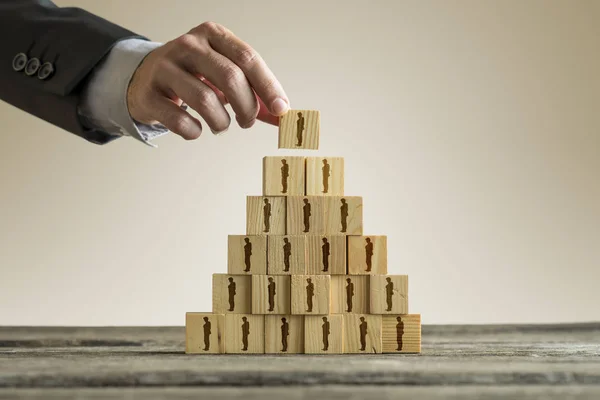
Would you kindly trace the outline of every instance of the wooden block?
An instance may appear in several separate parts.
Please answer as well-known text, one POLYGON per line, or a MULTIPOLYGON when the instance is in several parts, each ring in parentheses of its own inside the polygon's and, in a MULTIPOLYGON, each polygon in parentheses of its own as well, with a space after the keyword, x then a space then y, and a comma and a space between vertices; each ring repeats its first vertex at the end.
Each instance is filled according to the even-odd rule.
POLYGON ((266 236, 254 235, 228 235, 228 273, 239 275, 267 274, 267 240, 266 236))
POLYGON ((305 349, 305 354, 339 354, 343 353, 343 340, 344 336, 343 331, 344 326, 343 315, 330 314, 323 316, 305 316, 305 329, 304 333, 305 349))
POLYGON ((306 195, 344 196, 344 159, 341 157, 308 157, 306 160, 306 195))
POLYGON ((342 197, 336 196, 327 196, 325 202, 325 213, 326 221, 324 234, 335 234, 358 235, 362 235, 363 229, 363 204, 362 197, 352 196, 346 196, 342 197))
POLYGON ((274 235, 270 235, 268 241, 268 273, 271 275, 302 275, 306 274, 307 246, 306 247, 307 235, 288 235, 284 236, 274 235))
POLYGON ((224 352, 230 354, 260 354, 264 353, 265 336, 264 327, 264 315, 236 314, 225 314, 224 347, 224 352))
POLYGON ((252 314, 290 314, 290 276, 280 275, 252 275, 252 314))
POLYGON ((189 312, 186 315, 186 354, 218 354, 224 352, 223 334, 224 332, 224 315, 220 314, 189 312))
POLYGON ((336 275, 331 277, 331 312, 335 314, 350 313, 359 313, 364 314, 369 313, 369 301, 370 297, 369 288, 369 276, 345 275, 336 275))
POLYGON ((348 241, 347 245, 348 251, 348 274, 354 275, 358 275, 362 274, 367 275, 383 275, 387 274, 387 236, 348 236, 348 241))
POLYGON ((382 349, 383 353, 421 353, 421 314, 411 314, 409 315, 388 315, 382 316, 382 349))
POLYGON ((343 275, 347 273, 346 268, 346 235, 310 235, 306 236, 307 244, 307 267, 306 273, 310 275, 328 274, 335 275, 343 275))
POLYGON ((303 314, 308 315, 322 315, 329 314, 330 310, 330 275, 293 275, 291 278, 291 313, 295 315, 303 314))
POLYGON ((344 353, 382 353, 382 316, 378 315, 362 314, 344 314, 344 353))
POLYGON ((282 315, 267 315, 265 318, 265 353, 274 354, 274 353, 289 354, 300 354, 304 353, 304 316, 282 315))
POLYGON ((320 112, 313 110, 290 110, 280 118, 279 125, 279 137, 278 148, 297 149, 318 149, 319 145, 320 123, 320 112))
POLYGON ((324 233, 325 227, 325 198, 322 196, 289 196, 287 199, 287 234, 320 234, 324 233))
POLYGON ((270 196, 305 195, 305 157, 293 156, 269 157, 263 157, 263 196, 270 196))
POLYGON ((270 235, 268 234, 282 235, 286 235, 286 201, 285 197, 275 197, 247 196, 247 212, 246 231, 247 235, 270 235))
POLYGON ((408 275, 372 275, 370 278, 370 313, 375 314, 408 314, 408 275))
POLYGON ((241 314, 250 313, 252 308, 252 278, 250 276, 219 274, 213 274, 213 313, 220 314, 234 313, 241 314))

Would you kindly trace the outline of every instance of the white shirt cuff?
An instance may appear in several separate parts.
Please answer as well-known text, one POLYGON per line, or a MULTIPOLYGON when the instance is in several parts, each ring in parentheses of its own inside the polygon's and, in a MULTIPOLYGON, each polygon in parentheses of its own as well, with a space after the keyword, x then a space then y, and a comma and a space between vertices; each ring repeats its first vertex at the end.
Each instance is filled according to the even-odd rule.
POLYGON ((129 113, 127 105, 127 90, 132 77, 137 68, 146 56, 153 50, 161 46, 163 44, 139 39, 128 39, 117 42, 106 57, 96 66, 83 90, 81 103, 78 111, 86 122, 96 129, 101 130, 110 134, 131 136, 153 147, 158 147, 149 141, 169 132, 163 125, 146 125, 133 120, 129 113))

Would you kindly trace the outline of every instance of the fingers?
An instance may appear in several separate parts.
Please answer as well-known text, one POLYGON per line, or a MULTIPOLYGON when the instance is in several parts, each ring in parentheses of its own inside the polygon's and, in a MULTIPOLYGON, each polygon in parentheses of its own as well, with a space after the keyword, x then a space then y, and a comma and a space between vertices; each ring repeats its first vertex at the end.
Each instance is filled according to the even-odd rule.
POLYGON ((272 125, 277 126, 279 125, 279 117, 272 114, 270 112, 264 103, 260 98, 258 98, 259 106, 259 110, 258 114, 257 119, 261 121, 272 125))
POLYGON ((211 47, 230 60, 241 69, 255 92, 264 103, 271 114, 278 116, 283 115, 289 108, 289 101, 281 85, 260 55, 251 47, 243 41, 235 36, 231 31, 215 23, 208 22, 199 26, 197 30, 205 34, 211 47))
POLYGON ((212 132, 216 134, 221 133, 227 130, 231 122, 230 117, 216 93, 208 86, 199 79, 173 64, 171 68, 166 68, 163 83, 165 85, 164 89, 172 91, 179 98, 192 108, 206 121, 212 132))
POLYGON ((187 140, 193 140, 198 138, 202 132, 202 126, 199 120, 195 118, 185 111, 172 101, 161 95, 156 95, 149 100, 151 109, 159 122, 172 132, 177 134, 187 140))

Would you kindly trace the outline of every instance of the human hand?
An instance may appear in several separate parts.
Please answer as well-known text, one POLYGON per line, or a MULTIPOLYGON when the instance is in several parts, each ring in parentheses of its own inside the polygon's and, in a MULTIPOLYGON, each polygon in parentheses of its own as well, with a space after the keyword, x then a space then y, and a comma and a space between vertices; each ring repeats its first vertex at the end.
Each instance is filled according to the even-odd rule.
POLYGON ((150 52, 134 73, 127 92, 127 104, 130 115, 136 121, 147 124, 161 123, 171 131, 189 140, 198 138, 202 131, 202 123, 180 107, 183 102, 196 111, 215 134, 226 131, 232 121, 224 105, 230 102, 240 128, 250 128, 257 119, 277 126, 279 117, 289 109, 289 101, 281 85, 257 52, 226 28, 213 22, 205 22, 187 33, 150 52))

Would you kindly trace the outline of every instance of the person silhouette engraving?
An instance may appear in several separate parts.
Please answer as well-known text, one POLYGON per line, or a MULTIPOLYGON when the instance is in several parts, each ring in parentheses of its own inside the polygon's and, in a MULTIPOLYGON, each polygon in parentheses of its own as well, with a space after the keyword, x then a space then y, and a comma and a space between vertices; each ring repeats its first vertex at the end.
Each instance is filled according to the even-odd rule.
POLYGON ((394 287, 394 285, 390 277, 387 277, 386 280, 387 281, 386 288, 386 297, 387 307, 386 311, 392 311, 392 299, 394 287))
POLYGON ((328 193, 329 185, 329 179, 331 172, 331 167, 327 159, 323 159, 322 175, 323 181, 323 193, 328 193))
POLYGON ((327 318, 328 317, 322 317, 323 323, 322 327, 322 331, 323 351, 328 351, 329 343, 330 327, 330 323, 327 318))
POLYGON ((282 165, 281 169, 282 189, 281 193, 287 193, 288 187, 289 167, 289 165, 285 159, 281 160, 282 165))
POLYGON ((203 319, 205 323, 204 323, 203 327, 204 333, 204 351, 209 351, 210 349, 210 343, 211 327, 211 323, 208 317, 204 317, 203 319))
POLYGON ((366 272, 371 272, 372 268, 372 262, 373 250, 374 246, 370 238, 367 237, 365 240, 366 242, 365 250, 366 258, 366 263, 367 269, 366 267, 366 272))
POLYGON ((310 204, 308 199, 304 198, 303 201, 304 202, 303 211, 304 233, 308 233, 310 230, 310 218, 312 214, 311 213, 311 204, 310 204))
POLYGON ((264 232, 266 233, 270 231, 270 225, 271 209, 271 205, 268 199, 266 197, 264 200, 263 212, 264 216, 264 227, 265 225, 264 232))
POLYGON ((288 346, 289 327, 289 323, 286 320, 286 318, 281 318, 282 324, 281 328, 282 346, 282 352, 287 352, 288 346))
POLYGON ((248 321, 247 322, 247 317, 243 316, 242 319, 243 323, 241 327, 242 329, 242 342, 243 346, 242 351, 247 351, 248 349, 248 340, 250 333, 250 325, 248 321))
POLYGON ((366 337, 368 332, 367 329, 368 326, 366 321, 364 317, 360 317, 361 322, 359 326, 360 331, 360 335, 361 351, 365 351, 366 349, 366 337))
POLYGON ((327 238, 322 238, 323 245, 322 246, 322 259, 323 267, 322 272, 328 272, 329 265, 330 249, 330 244, 327 238))
POLYGON ((284 244, 283 248, 284 256, 284 272, 289 272, 290 268, 290 261, 292 245, 288 238, 283 238, 284 244))
POLYGON ((402 317, 398 317, 395 319, 399 322, 396 326, 397 346, 397 351, 401 351, 403 347, 403 345, 404 323, 401 318, 402 317))
POLYGON ((245 243, 244 246, 244 257, 245 267, 244 272, 249 272, 251 268, 252 245, 249 238, 248 237, 244 238, 245 243))
POLYGON ((352 278, 347 278, 346 280, 347 284, 346 289, 347 311, 347 312, 351 313, 353 308, 354 285, 354 284, 351 279, 352 278))
POLYGON ((233 312, 235 309, 235 302, 236 288, 236 284, 233 277, 229 277, 228 280, 229 281, 228 288, 228 292, 229 310, 227 311, 233 312))
POLYGON ((307 278, 306 280, 307 284, 306 289, 307 311, 308 312, 312 312, 313 308, 314 287, 314 282, 313 284, 311 278, 307 278))
POLYGON ((268 299, 269 307, 268 311, 273 313, 274 309, 275 301, 276 289, 276 285, 272 277, 268 277, 268 299))
POLYGON ((341 201, 342 204, 340 208, 341 216, 342 233, 346 233, 347 229, 348 208, 348 206, 347 202, 345 198, 342 198, 341 201))
POLYGON ((298 118, 297 123, 297 133, 296 131, 297 139, 297 147, 301 147, 303 142, 303 132, 305 128, 305 119, 301 111, 297 113, 298 118))

